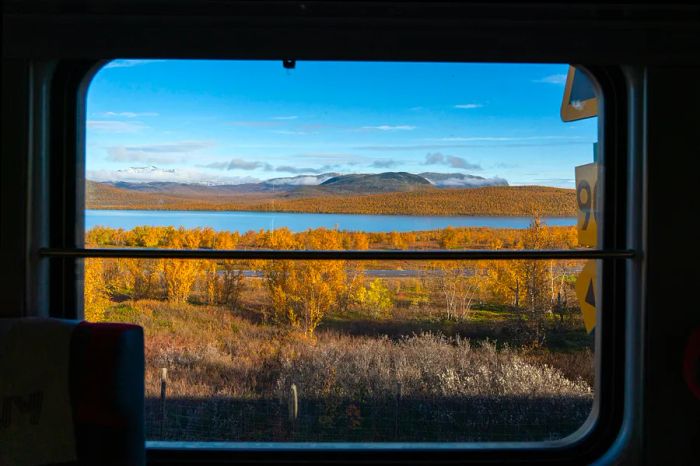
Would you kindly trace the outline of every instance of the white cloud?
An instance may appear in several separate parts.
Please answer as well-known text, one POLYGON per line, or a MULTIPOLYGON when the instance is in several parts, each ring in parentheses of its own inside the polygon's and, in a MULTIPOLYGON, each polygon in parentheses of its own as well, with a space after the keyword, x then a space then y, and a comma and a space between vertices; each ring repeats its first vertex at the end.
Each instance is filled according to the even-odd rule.
POLYGON ((376 160, 372 162, 371 166, 374 168, 391 168, 396 166, 400 164, 396 160, 390 159, 383 159, 381 160, 376 160))
POLYGON ((266 184, 278 186, 280 185, 307 186, 318 185, 331 178, 338 175, 334 173, 329 174, 317 175, 305 175, 293 177, 278 178, 270 179, 265 181, 266 184))
POLYGON ((548 140, 580 140, 584 138, 580 136, 539 136, 517 137, 498 137, 485 136, 481 137, 453 137, 431 138, 429 140, 449 142, 498 142, 502 141, 506 142, 519 141, 548 140))
POLYGON ((336 167, 329 165, 325 165, 321 167, 317 168, 309 167, 300 167, 284 165, 285 166, 277 166, 274 170, 278 172, 282 172, 299 174, 322 173, 333 169, 336 167))
POLYGON ((295 120, 299 118, 297 115, 292 115, 288 116, 275 116, 270 119, 277 120, 295 120))
POLYGON ((127 118, 146 117, 150 117, 159 116, 159 114, 155 112, 115 112, 110 111, 106 112, 95 113, 96 115, 106 117, 123 117, 127 118))
POLYGON ((140 131, 149 127, 140 123, 110 120, 87 120, 87 129, 99 132, 112 133, 132 133, 140 131))
POLYGON ((145 167, 132 167, 120 170, 87 170, 87 179, 100 182, 116 182, 120 181, 141 183, 150 182, 168 182, 191 183, 213 185, 255 183, 259 182, 259 179, 252 177, 235 177, 214 175, 193 169, 162 169, 155 166, 149 166, 145 167))
POLYGON ((248 120, 239 120, 237 121, 231 121, 226 123, 227 125, 239 127, 257 128, 274 127, 278 127, 284 123, 277 121, 270 121, 248 120))
POLYGON ((226 170, 254 170, 259 168, 263 168, 268 171, 274 170, 273 167, 269 164, 256 161, 251 161, 238 158, 234 158, 227 162, 215 162, 204 165, 199 165, 199 167, 226 170))
POLYGON ((165 60, 143 59, 119 59, 117 60, 113 60, 103 67, 106 69, 113 68, 120 68, 131 67, 146 64, 157 62, 161 62, 165 60))
POLYGON ((426 154, 424 165, 445 165, 453 168, 473 170, 481 170, 481 166, 467 161, 464 158, 450 155, 446 155, 439 152, 426 154))
POLYGON ((565 74, 552 74, 554 75, 549 75, 539 79, 533 80, 533 82, 538 83, 545 83, 549 84, 562 85, 566 83, 567 75, 565 74))
POLYGON ((276 130, 271 132, 284 135, 306 135, 309 133, 302 131, 282 130, 276 130))
POLYGON ((171 143, 159 144, 152 144, 136 146, 124 146, 129 150, 148 152, 170 153, 174 152, 179 153, 184 153, 196 151, 214 146, 214 143, 210 141, 199 141, 194 140, 190 141, 180 141, 171 143))
POLYGON ((507 141, 520 140, 515 138, 503 137, 444 137, 442 138, 431 138, 430 140, 449 142, 490 142, 507 141))
POLYGON ((107 147, 108 160, 119 162, 132 162, 169 164, 183 162, 191 158, 192 153, 215 145, 211 142, 207 141, 181 141, 172 143, 134 146, 117 146, 107 147))
POLYGON ((454 108, 459 109, 474 109, 483 107, 483 104, 475 103, 467 103, 465 104, 458 104, 454 105, 454 108))
POLYGON ((135 150, 132 150, 123 146, 115 146, 106 149, 108 155, 107 159, 116 162, 134 162, 149 163, 172 164, 182 162, 184 158, 182 154, 147 152, 135 150))
POLYGON ((363 126, 362 129, 372 130, 389 131, 407 131, 416 129, 416 126, 404 125, 379 125, 377 126, 363 126))
POLYGON ((387 151, 428 150, 438 150, 464 148, 501 147, 543 147, 576 145, 589 144, 592 142, 589 138, 577 136, 533 136, 531 137, 453 137, 433 138, 421 139, 427 141, 436 141, 436 143, 398 145, 383 144, 351 147, 355 150, 388 152, 387 151))
POLYGON ((349 163, 364 157, 349 153, 333 152, 303 152, 297 154, 293 156, 294 158, 298 157, 302 157, 311 159, 324 160, 340 161, 349 163))

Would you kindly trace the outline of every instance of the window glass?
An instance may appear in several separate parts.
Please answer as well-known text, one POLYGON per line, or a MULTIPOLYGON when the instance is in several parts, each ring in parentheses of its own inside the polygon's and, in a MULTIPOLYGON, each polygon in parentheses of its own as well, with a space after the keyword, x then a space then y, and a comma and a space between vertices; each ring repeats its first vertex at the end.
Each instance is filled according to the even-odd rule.
MULTIPOLYGON (((212 250, 326 250, 337 251, 580 250, 598 246, 602 192, 598 191, 597 102, 584 72, 564 65, 421 63, 298 62, 291 68, 271 61, 114 60, 98 71, 88 91, 87 116, 85 243, 88 248, 146 248, 212 250)), ((146 338, 147 436, 150 440, 233 441, 416 442, 515 441, 560 439, 575 432, 589 416, 595 395, 594 336, 599 293, 599 261, 574 259, 414 260, 345 260, 135 259, 126 257, 85 259, 85 315, 88 320, 130 322, 144 326, 146 338)))

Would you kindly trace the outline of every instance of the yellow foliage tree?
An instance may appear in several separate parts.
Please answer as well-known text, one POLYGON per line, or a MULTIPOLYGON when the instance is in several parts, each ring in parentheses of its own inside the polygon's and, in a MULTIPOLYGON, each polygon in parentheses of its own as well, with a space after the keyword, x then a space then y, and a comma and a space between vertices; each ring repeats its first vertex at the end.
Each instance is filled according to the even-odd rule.
POLYGON ((105 290, 105 283, 102 259, 96 258, 89 258, 84 260, 84 319, 91 322, 99 322, 103 320, 105 310, 109 304, 109 300, 105 290))
POLYGON ((445 312, 445 318, 449 320, 464 319, 468 317, 472 305, 482 289, 483 279, 481 269, 477 266, 458 261, 435 261, 431 267, 432 281, 434 290, 441 296, 445 312))
MULTIPOLYGON (((203 261, 202 268, 204 279, 207 302, 211 304, 224 305, 235 308, 239 300, 243 285, 243 272, 245 264, 232 260, 215 261, 211 260, 209 261, 203 261)), ((218 232, 210 239, 212 248, 222 250, 230 250, 236 248, 239 237, 238 233, 218 232)))
POLYGON ((377 318, 384 318, 388 317, 393 306, 393 297, 391 292, 378 277, 369 283, 367 287, 363 286, 359 287, 354 293, 354 299, 363 311, 377 318))
MULTIPOLYGON (((327 313, 338 304, 338 298, 346 282, 346 274, 343 261, 305 261, 273 260, 265 263, 263 270, 265 283, 271 299, 273 314, 276 320, 300 329, 307 335, 312 335, 315 329, 327 313)), ((342 249, 341 235, 335 230, 320 229, 308 231, 298 237, 285 228, 266 233, 264 246, 271 249, 342 249)))
MULTIPOLYGON (((168 301, 179 303, 187 301, 199 273, 200 265, 201 260, 193 259, 163 259, 163 279, 165 286, 166 297, 168 301)), ((200 231, 197 229, 188 230, 180 228, 175 234, 172 239, 171 246, 175 248, 187 248, 192 249, 198 247, 200 239, 200 231)))
MULTIPOLYGON (((544 342, 545 334, 546 316, 552 310, 554 295, 554 268, 551 261, 539 260, 520 260, 518 261, 492 261, 488 267, 489 284, 493 295, 501 298, 512 297, 512 304, 516 310, 520 310, 524 326, 532 343, 539 344, 544 342)), ((552 234, 553 230, 543 225, 538 217, 535 217, 528 228, 523 234, 521 248, 534 250, 554 247, 561 240, 552 234)))
POLYGON ((144 259, 124 258, 118 260, 117 266, 121 273, 119 274, 123 281, 124 290, 131 298, 135 300, 151 298, 159 298, 161 294, 160 284, 160 280, 162 269, 162 261, 155 259, 144 259))

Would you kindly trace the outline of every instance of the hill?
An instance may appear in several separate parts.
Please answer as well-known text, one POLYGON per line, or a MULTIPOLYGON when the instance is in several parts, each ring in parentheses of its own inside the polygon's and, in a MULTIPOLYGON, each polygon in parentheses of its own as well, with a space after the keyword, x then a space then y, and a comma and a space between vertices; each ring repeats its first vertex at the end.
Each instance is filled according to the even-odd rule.
POLYGON ((333 196, 280 200, 255 205, 253 210, 266 211, 366 214, 460 216, 530 216, 535 214, 545 216, 576 216, 576 196, 574 190, 533 186, 525 187, 493 187, 458 189, 438 189, 403 192, 396 192, 360 195, 333 196))
POLYGON ((304 187, 312 190, 294 193, 282 192, 231 193, 211 195, 178 193, 170 194, 123 189, 109 184, 88 181, 86 196, 88 209, 139 210, 174 210, 263 211, 326 213, 418 215, 436 215, 529 216, 535 213, 545 216, 574 216, 576 212, 575 190, 534 186, 520 187, 505 186, 461 189, 434 189, 428 188, 411 191, 367 194, 330 194, 316 191, 323 187, 304 187))
POLYGON ((431 187, 431 183, 423 177, 405 172, 388 172, 377 174, 351 174, 336 176, 325 181, 319 186, 338 192, 366 193, 385 192, 411 191, 413 190, 431 187))

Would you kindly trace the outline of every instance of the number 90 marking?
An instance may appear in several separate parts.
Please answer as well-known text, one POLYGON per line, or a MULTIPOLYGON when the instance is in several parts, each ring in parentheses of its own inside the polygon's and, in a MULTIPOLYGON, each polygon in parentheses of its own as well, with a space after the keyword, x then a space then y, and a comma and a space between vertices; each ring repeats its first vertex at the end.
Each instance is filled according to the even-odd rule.
POLYGON ((576 189, 578 209, 583 213, 584 217, 582 228, 583 230, 587 230, 590 220, 592 213, 596 223, 598 220, 598 215, 596 207, 597 191, 598 183, 595 183, 592 190, 590 184, 587 180, 582 180, 578 182, 576 189))

